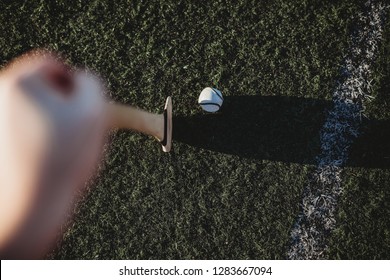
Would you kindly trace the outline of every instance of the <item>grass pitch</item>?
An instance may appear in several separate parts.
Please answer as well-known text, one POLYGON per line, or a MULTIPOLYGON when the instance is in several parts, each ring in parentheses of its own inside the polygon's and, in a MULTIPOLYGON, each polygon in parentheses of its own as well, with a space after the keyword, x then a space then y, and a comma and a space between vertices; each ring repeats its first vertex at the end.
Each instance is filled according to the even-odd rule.
MULTIPOLYGON (((12 58, 35 47, 46 47, 63 53, 71 63, 93 69, 106 78, 112 99, 156 112, 161 112, 165 97, 171 94, 174 102, 175 128, 174 150, 168 155, 162 153, 158 144, 151 139, 133 132, 122 132, 112 135, 111 145, 101 171, 84 200, 75 211, 75 219, 64 235, 58 247, 49 257, 57 259, 284 259, 288 245, 290 231, 298 213, 301 196, 319 149, 319 133, 347 51, 351 45, 350 36, 356 27, 355 15, 364 9, 363 1, 341 0, 331 4, 320 1, 238 1, 234 5, 226 1, 178 1, 91 1, 87 4, 80 1, 31 1, 24 4, 0 2, 0 63, 4 64, 12 58), (196 103, 199 92, 206 86, 213 86, 221 90, 226 98, 223 109, 218 114, 210 115, 202 112, 196 103)), ((330 241, 329 258, 390 258, 389 210, 389 168, 384 158, 376 160, 376 154, 382 155, 389 150, 381 138, 365 136, 353 147, 352 160, 345 172, 343 181, 346 191, 340 200, 338 227, 330 241), (384 144, 366 152, 373 157, 371 165, 361 158, 371 139, 384 144)), ((366 111, 372 119, 378 120, 376 129, 370 130, 380 136, 389 117, 389 24, 374 74, 376 98, 366 111)))
POLYGON ((346 168, 343 178, 343 183, 346 189, 340 200, 337 220, 339 225, 333 234, 330 245, 330 257, 348 259, 390 259, 390 143, 390 53, 390 23, 388 19, 383 35, 383 39, 373 74, 373 100, 367 103, 366 114, 367 118, 364 122, 361 136, 352 147, 350 154, 350 167, 346 168))

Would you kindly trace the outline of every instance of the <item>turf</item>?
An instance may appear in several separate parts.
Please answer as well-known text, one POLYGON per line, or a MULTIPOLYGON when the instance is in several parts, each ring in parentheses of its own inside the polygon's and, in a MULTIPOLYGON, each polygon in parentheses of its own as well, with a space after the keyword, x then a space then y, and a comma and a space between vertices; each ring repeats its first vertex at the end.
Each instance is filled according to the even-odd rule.
POLYGON ((338 226, 333 235, 329 252, 329 257, 347 259, 390 259, 390 253, 390 132, 390 82, 390 25, 389 20, 383 34, 383 40, 379 52, 379 56, 374 66, 373 81, 373 100, 366 102, 365 118, 361 136, 352 147, 350 157, 349 167, 344 171, 343 179, 345 191, 341 198, 337 217, 338 226))
MULTIPOLYGON (((284 259, 289 240, 289 233, 298 213, 302 192, 309 174, 314 168, 314 159, 319 149, 319 133, 348 48, 358 12, 362 10, 364 1, 341 0, 331 4, 320 1, 236 1, 235 5, 224 1, 137 1, 91 1, 87 4, 77 1, 30 1, 24 4, 0 2, 0 62, 2 66, 12 58, 34 47, 46 47, 63 53, 71 63, 93 69, 105 77, 112 99, 160 113, 166 95, 172 95, 174 101, 175 129, 174 151, 168 155, 163 154, 155 141, 139 134, 122 131, 112 135, 110 146, 98 176, 91 186, 91 190, 75 210, 75 218, 56 249, 49 257, 57 259, 284 259), (218 87, 226 97, 222 111, 214 115, 204 114, 196 103, 198 94, 206 86, 218 87)), ((333 251, 329 253, 329 258, 388 258, 389 237, 382 239, 371 236, 372 222, 383 231, 388 230, 388 190, 389 174, 386 166, 356 166, 352 164, 345 176, 349 192, 343 198, 339 212, 339 226, 332 242, 333 251), (360 220, 353 214, 361 203, 368 205, 362 213, 373 219, 360 220), (372 249, 372 243, 359 240, 359 229, 363 230, 360 238, 374 237, 377 250, 372 249), (348 234, 344 223, 350 223, 354 234, 348 234), (367 195, 382 205, 378 206, 370 200, 365 200, 367 195), (371 185, 368 191, 363 187, 366 181, 371 185), (374 195, 383 187, 379 199, 374 195), (348 204, 352 197, 355 207, 348 204), (352 176, 356 169, 360 177, 352 176)), ((376 72, 378 88, 383 87, 382 93, 386 96, 386 78, 382 73, 388 66, 389 53, 382 49, 381 65, 376 72)), ((378 101, 377 111, 387 120, 387 107, 378 101)))

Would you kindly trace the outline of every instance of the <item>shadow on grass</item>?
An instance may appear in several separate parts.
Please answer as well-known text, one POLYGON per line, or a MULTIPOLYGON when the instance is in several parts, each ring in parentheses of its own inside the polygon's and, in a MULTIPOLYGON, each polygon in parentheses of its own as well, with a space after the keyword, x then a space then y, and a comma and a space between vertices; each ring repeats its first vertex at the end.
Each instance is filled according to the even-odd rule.
POLYGON ((373 168, 390 168, 390 121, 386 120, 364 120, 360 137, 356 139, 350 150, 349 161, 347 162, 347 166, 373 168))
POLYGON ((225 98, 224 103, 220 111, 214 114, 201 113, 191 116, 174 116, 174 140, 193 146, 213 151, 249 158, 301 163, 314 164, 315 157, 319 152, 319 131, 324 121, 326 109, 330 106, 331 102, 315 99, 275 96, 231 96, 225 98))
MULTIPOLYGON (((276 96, 231 96, 225 98, 224 104, 218 113, 210 114, 202 112, 191 116, 174 116, 174 140, 199 148, 238 156, 246 158, 306 164, 315 164, 315 158, 320 152, 319 132, 325 120, 327 110, 331 107, 332 102, 323 100, 304 98, 276 96)), ((390 129, 389 122, 370 121, 363 124, 363 134, 352 147, 350 159, 347 165, 373 168, 377 167, 381 168, 390 167, 390 158, 385 155, 390 155, 390 129)))

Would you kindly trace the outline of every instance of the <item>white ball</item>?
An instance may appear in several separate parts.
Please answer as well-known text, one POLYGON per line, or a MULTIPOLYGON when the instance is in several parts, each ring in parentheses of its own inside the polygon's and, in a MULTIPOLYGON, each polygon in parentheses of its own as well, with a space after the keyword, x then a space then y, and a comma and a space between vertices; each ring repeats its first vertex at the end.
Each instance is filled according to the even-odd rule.
POLYGON ((204 110, 208 112, 216 112, 219 110, 222 105, 223 101, 223 97, 221 92, 217 89, 209 87, 205 87, 207 88, 203 89, 199 97, 198 102, 202 108, 204 110))

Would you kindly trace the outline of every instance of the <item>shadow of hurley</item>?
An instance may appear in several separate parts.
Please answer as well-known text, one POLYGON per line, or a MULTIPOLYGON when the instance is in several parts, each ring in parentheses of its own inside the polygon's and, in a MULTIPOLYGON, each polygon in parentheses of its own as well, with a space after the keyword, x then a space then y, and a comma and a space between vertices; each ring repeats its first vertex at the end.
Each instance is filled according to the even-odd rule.
MULTIPOLYGON (((220 111, 214 114, 201 113, 190 116, 174 116, 174 140, 196 147, 213 151, 255 159, 307 164, 315 164, 315 158, 320 152, 319 132, 325 121, 326 113, 332 106, 332 102, 324 100, 305 98, 274 96, 230 96, 225 98, 224 103, 220 111)), ((352 148, 348 165, 352 166, 375 167, 390 167, 389 155, 390 150, 389 145, 390 140, 389 123, 385 122, 372 121, 363 124, 363 134, 352 148)))
POLYGON ((365 120, 363 123, 360 137, 355 141, 351 148, 348 162, 346 166, 374 168, 390 168, 390 121, 386 120, 365 120))

